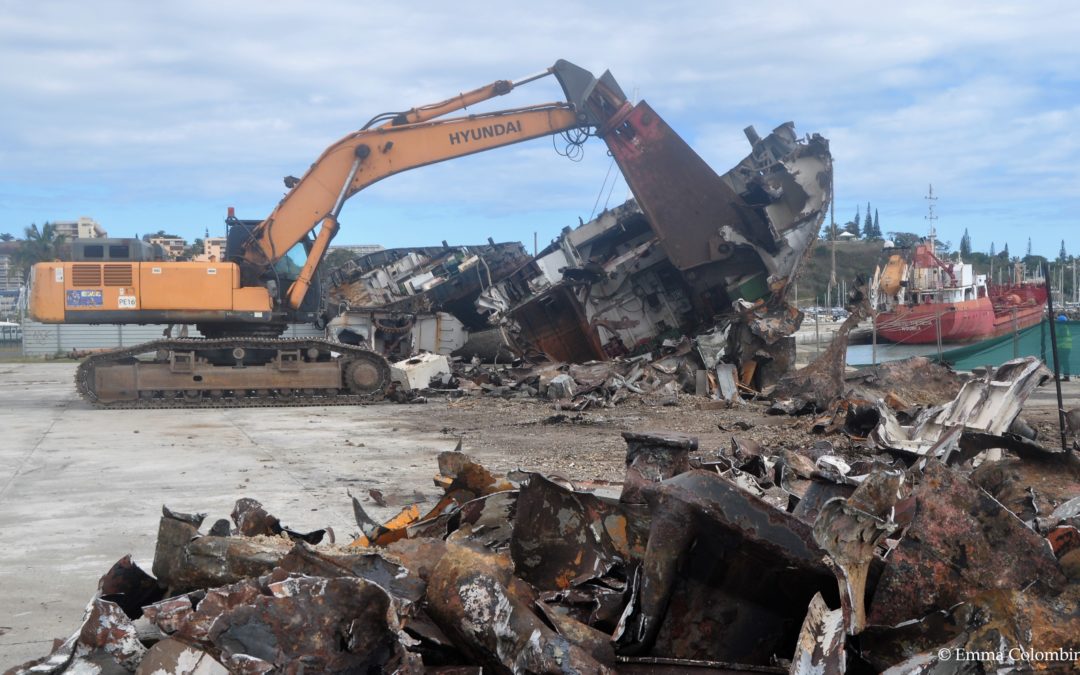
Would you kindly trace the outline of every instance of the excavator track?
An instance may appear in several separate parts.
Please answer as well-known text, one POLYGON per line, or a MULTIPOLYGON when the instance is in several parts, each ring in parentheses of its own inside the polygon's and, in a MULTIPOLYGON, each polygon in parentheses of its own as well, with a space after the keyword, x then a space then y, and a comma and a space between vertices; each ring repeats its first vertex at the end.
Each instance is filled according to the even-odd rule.
POLYGON ((86 358, 76 370, 75 385, 81 397, 96 407, 111 409, 155 409, 363 405, 381 401, 391 382, 390 365, 381 355, 364 347, 310 338, 245 338, 211 339, 164 339, 94 354, 86 358), (214 363, 208 355, 233 354, 233 364, 214 363), (247 364, 244 357, 254 353, 262 355, 262 362, 247 364))

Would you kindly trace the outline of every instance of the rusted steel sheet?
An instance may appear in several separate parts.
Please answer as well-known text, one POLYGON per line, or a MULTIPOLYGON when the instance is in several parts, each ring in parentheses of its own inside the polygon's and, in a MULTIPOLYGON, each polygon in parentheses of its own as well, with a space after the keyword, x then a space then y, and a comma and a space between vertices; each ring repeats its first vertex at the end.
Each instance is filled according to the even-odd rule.
POLYGON ((696 272, 688 277, 692 286, 703 287, 705 279, 719 272, 709 266, 728 263, 730 273, 740 249, 757 254, 758 262, 772 276, 785 279, 815 239, 832 194, 832 170, 827 141, 815 134, 806 145, 797 142, 792 123, 781 126, 763 140, 749 127, 746 132, 753 152, 722 178, 645 103, 638 103, 620 126, 602 134, 669 258, 679 270, 696 272))
POLYGON ((218 648, 230 669, 237 656, 257 659, 287 673, 312 672, 355 672, 375 669, 386 671, 417 666, 416 660, 406 654, 390 596, 377 585, 358 578, 343 577, 330 579, 300 576, 287 578, 267 584, 268 594, 261 594, 250 601, 223 611, 210 627, 208 640, 218 648))
MULTIPOLYGON (((823 552, 813 538, 811 528, 789 514, 743 491, 715 473, 698 470, 693 470, 645 489, 655 516, 661 510, 671 508, 689 513, 694 522, 721 527, 758 546, 788 563, 813 572, 826 571, 821 562, 823 552)), ((650 534, 650 546, 653 538, 650 534)))
POLYGON ((509 316, 519 324, 530 342, 552 361, 581 363, 593 360, 605 360, 609 357, 602 347, 596 330, 590 325, 580 302, 570 287, 559 285, 526 301, 512 310, 509 316))
POLYGON ((627 443, 626 466, 626 475, 620 501, 625 503, 644 504, 646 500, 641 493, 642 485, 661 481, 690 470, 689 453, 698 449, 698 442, 696 438, 683 434, 671 432, 653 432, 649 433, 623 432, 622 436, 627 443))
POLYGON ((627 517, 616 504, 587 493, 571 491, 538 474, 532 474, 518 495, 510 550, 517 574, 540 590, 562 590, 607 574, 614 566, 628 561, 633 549, 640 547, 641 542, 634 539, 636 530, 629 526, 627 517))
POLYGON ((176 596, 154 603, 143 608, 144 614, 148 621, 155 626, 165 634, 170 635, 176 632, 189 621, 194 609, 195 603, 206 594, 202 590, 193 593, 176 596))
POLYGON ((463 453, 440 453, 439 462, 442 475, 452 479, 445 490, 448 494, 460 490, 466 490, 472 493, 471 499, 493 493, 513 489, 513 485, 504 478, 494 475, 482 465, 476 462, 463 453))
POLYGON ((1047 534, 1047 538, 1055 554, 1059 559, 1071 552, 1080 549, 1080 529, 1072 526, 1063 525, 1052 528, 1047 534))
POLYGON ((187 594, 189 601, 186 610, 183 604, 172 604, 174 598, 147 608, 147 617, 164 632, 175 635, 185 640, 209 643, 209 631, 216 620, 226 611, 252 602, 265 592, 263 584, 254 579, 247 579, 233 584, 187 594))
POLYGON ((1066 582, 1046 540, 1025 526, 1020 520, 967 478, 936 461, 928 461, 913 495, 916 501, 916 514, 899 544, 889 555, 886 567, 874 593, 868 617, 869 623, 892 625, 918 618, 932 611, 947 608, 981 591, 995 589, 1022 589, 1034 583, 1051 588, 1061 588, 1066 582))
POLYGON ((270 572, 291 548, 291 542, 281 538, 263 538, 200 536, 197 529, 188 522, 163 516, 160 521, 153 567, 154 576, 174 593, 223 585, 270 572))
POLYGON ((501 551, 508 549, 513 535, 514 515, 517 503, 518 491, 497 492, 466 502, 451 519, 450 526, 454 529, 447 537, 447 541, 477 546, 482 550, 501 551))
POLYGON ((572 643, 583 649, 598 662, 612 667, 616 660, 615 650, 610 635, 572 617, 569 613, 558 606, 539 601, 535 605, 559 634, 565 637, 572 643))
POLYGON ((609 635, 614 631, 622 614, 626 603, 627 587, 625 582, 606 576, 604 579, 586 583, 574 588, 560 591, 549 591, 540 593, 539 597, 543 602, 557 606, 559 610, 583 623, 602 630, 609 635))
POLYGON ((336 549, 318 550, 299 542, 279 563, 278 569, 290 573, 324 578, 357 577, 378 585, 404 604, 419 602, 424 594, 426 583, 417 573, 391 559, 379 551, 352 552, 336 549))
POLYGON ((259 501, 251 498, 240 498, 235 504, 231 516, 236 525, 238 534, 249 537, 264 536, 275 536, 285 533, 290 539, 315 544, 320 543, 329 530, 321 529, 306 533, 297 532, 282 525, 279 519, 268 512, 259 501))
POLYGON ((695 469, 644 489, 652 510, 652 523, 638 591, 618 634, 621 654, 666 656, 765 665, 782 644, 793 644, 807 604, 817 591, 834 597, 837 584, 822 560, 825 554, 814 541, 810 526, 744 491, 714 473, 695 469))
POLYGON ((251 498, 242 498, 236 501, 231 516, 240 535, 251 537, 262 535, 275 536, 281 533, 283 529, 278 518, 268 513, 260 502, 251 498))
POLYGON ((897 526, 892 520, 893 508, 899 498, 905 474, 899 471, 882 471, 868 475, 848 499, 833 499, 823 506, 814 524, 813 535, 818 544, 830 554, 829 563, 836 573, 842 603, 844 623, 848 634, 859 634, 865 626, 866 616, 864 601, 868 576, 879 539, 895 531, 897 526))
MULTIPOLYGON (((854 488, 850 486, 820 479, 803 482, 808 483, 791 513, 794 516, 812 526, 815 522, 823 506, 831 500, 838 498, 847 498, 853 492, 854 488)), ((784 489, 793 494, 791 486, 785 483, 784 489)))
POLYGON ((229 671, 206 650, 188 645, 176 639, 166 639, 154 644, 140 663, 135 675, 228 675, 229 671))
POLYGON ((850 333, 865 316, 865 302, 859 302, 850 307, 851 311, 834 336, 828 347, 808 365, 782 376, 771 396, 773 403, 772 411, 798 415, 803 412, 826 410, 847 392, 844 377, 848 341, 850 333))
POLYGON ((442 629, 470 658, 496 673, 607 673, 611 671, 565 637, 552 631, 530 610, 536 600, 528 586, 513 578, 509 561, 495 554, 484 554, 467 547, 448 544, 447 551, 432 573, 428 596, 429 608, 432 616, 442 629))
POLYGON ((4 675, 27 675, 61 673, 89 674, 134 672, 147 652, 132 621, 119 605, 95 596, 87 606, 82 624, 77 631, 65 640, 55 640, 51 655, 7 670, 4 675))
POLYGON ((166 590, 152 577, 135 564, 130 554, 117 562, 99 581, 98 590, 102 599, 113 602, 120 606, 128 617, 133 620, 142 617, 142 608, 163 598, 166 590))
POLYGON ((635 107, 626 120, 626 127, 609 131, 604 137, 637 201, 653 225, 668 256, 679 269, 688 270, 731 255, 733 246, 716 239, 719 225, 734 225, 742 231, 744 218, 756 221, 747 229, 752 231, 761 224, 760 215, 752 212, 743 215, 738 208, 740 199, 730 185, 724 184, 714 170, 643 101, 635 107))

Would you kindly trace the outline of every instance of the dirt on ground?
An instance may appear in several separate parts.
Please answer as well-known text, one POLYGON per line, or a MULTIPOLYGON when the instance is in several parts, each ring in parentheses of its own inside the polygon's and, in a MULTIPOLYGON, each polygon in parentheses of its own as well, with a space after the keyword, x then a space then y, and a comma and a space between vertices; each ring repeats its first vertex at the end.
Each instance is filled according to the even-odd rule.
MULTIPOLYGON (((438 432, 461 438, 466 451, 484 456, 485 465, 497 474, 520 468, 581 480, 621 481, 625 472, 625 445, 621 432, 667 431, 683 433, 699 438, 699 450, 691 456, 703 459, 713 459, 721 448, 730 448, 733 435, 741 441, 757 442, 770 454, 786 449, 810 446, 826 438, 811 431, 812 418, 766 415, 768 402, 748 402, 729 409, 723 402, 692 396, 681 396, 676 405, 658 405, 642 397, 632 398, 610 408, 594 408, 581 411, 561 410, 556 403, 540 399, 468 397, 450 401, 445 407, 433 405, 417 413, 412 424, 417 431, 438 432)), ((845 437, 833 436, 827 438, 840 451, 853 442, 845 437)))

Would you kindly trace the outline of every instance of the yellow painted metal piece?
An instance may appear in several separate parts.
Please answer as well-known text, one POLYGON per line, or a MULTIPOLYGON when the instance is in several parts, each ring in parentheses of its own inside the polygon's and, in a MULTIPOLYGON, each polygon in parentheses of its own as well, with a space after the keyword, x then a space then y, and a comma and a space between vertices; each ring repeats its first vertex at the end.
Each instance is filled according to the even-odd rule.
POLYGON ((272 308, 272 300, 266 288, 255 286, 257 287, 246 287, 234 288, 233 293, 233 304, 232 308, 234 311, 251 312, 270 312, 272 308))
POLYGON ((349 544, 349 547, 367 547, 373 545, 384 546, 407 537, 407 527, 420 519, 419 507, 414 504, 404 508, 395 516, 381 525, 372 540, 363 534, 349 544))
POLYGON ((64 284, 65 274, 64 263, 54 262, 47 262, 34 265, 31 276, 29 307, 29 313, 32 319, 44 323, 55 323, 64 321, 64 284))
POLYGON ((907 274, 907 264, 900 255, 891 255, 889 259, 881 273, 879 284, 879 289, 888 296, 894 296, 898 293, 907 274))
POLYGON ((142 288, 141 305, 143 309, 154 310, 232 310, 233 289, 238 287, 239 271, 234 263, 184 262, 154 262, 150 263, 139 263, 142 288))

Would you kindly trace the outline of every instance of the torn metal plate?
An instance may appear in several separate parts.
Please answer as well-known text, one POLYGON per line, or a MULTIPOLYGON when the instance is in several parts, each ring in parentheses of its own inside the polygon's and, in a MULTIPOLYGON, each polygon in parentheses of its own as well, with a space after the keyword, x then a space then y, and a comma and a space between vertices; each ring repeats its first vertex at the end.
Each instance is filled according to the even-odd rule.
POLYGON ((870 603, 869 623, 895 625, 908 620, 917 619, 933 611, 950 607, 969 598, 980 590, 999 589, 1023 589, 1036 582, 1050 588, 1061 588, 1065 581, 1049 544, 988 494, 965 477, 936 461, 928 461, 913 495, 916 501, 916 512, 902 539, 891 553, 870 603))

